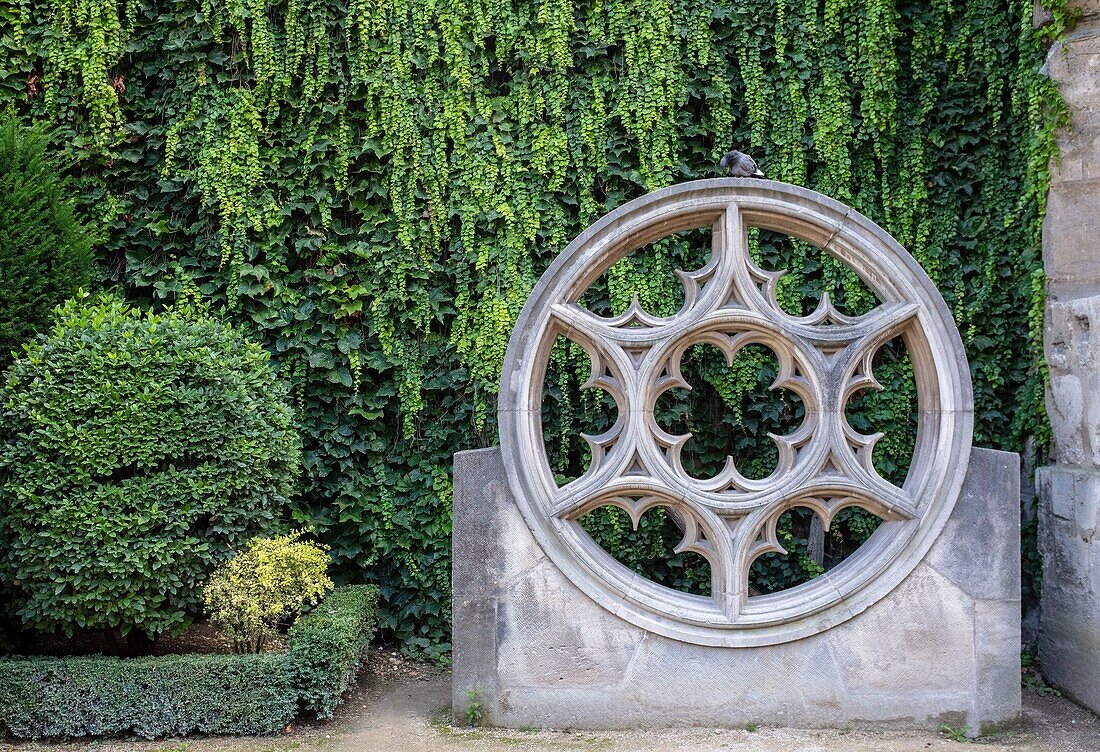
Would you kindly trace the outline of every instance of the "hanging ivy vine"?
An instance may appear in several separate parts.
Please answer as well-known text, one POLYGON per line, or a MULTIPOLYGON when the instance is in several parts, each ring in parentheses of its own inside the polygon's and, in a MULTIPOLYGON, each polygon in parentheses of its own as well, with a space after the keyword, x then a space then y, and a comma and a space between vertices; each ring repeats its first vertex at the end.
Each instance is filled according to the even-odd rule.
MULTIPOLYGON (((0 71, 0 105, 52 122, 80 186, 84 210, 108 226, 100 254, 105 280, 152 304, 192 287, 255 331, 293 387, 306 447, 306 481, 296 514, 322 531, 346 576, 380 582, 385 600, 384 624, 414 650, 445 650, 449 618, 450 455, 455 449, 492 444, 496 384, 510 330, 536 278, 559 250, 597 216, 644 192, 681 180, 716 175, 718 158, 732 143, 750 149, 771 177, 803 184, 850 203, 885 226, 916 256, 943 291, 964 335, 974 374, 978 444, 1017 449, 1043 431, 1041 350, 1042 284, 1039 236, 1055 128, 1064 116, 1055 89, 1039 72, 1046 45, 1070 23, 1063 0, 1052 1, 1053 22, 1034 30, 1031 3, 996 4, 970 0, 553 0, 506 3, 483 0, 211 0, 189 5, 156 0, 0 0, 0 44, 9 64, 0 71)), ((634 296, 656 313, 679 295, 673 271, 705 259, 706 245, 687 238, 658 242, 619 264, 585 299, 591 306, 620 311, 634 296)), ((852 272, 807 245, 754 236, 754 252, 765 266, 790 269, 780 294, 791 310, 812 304, 824 289, 855 312, 874 302, 852 272)), ((607 401, 576 389, 588 364, 578 347, 561 347, 553 354, 553 463, 561 471, 584 461, 575 432, 606 417, 607 401)), ((903 395, 871 404, 869 421, 888 434, 881 455, 885 473, 902 469, 912 404, 902 352, 882 366, 903 395)), ((714 387, 713 408, 728 416, 765 398, 756 381, 768 364, 759 360, 730 371, 703 362, 700 376, 714 387)))

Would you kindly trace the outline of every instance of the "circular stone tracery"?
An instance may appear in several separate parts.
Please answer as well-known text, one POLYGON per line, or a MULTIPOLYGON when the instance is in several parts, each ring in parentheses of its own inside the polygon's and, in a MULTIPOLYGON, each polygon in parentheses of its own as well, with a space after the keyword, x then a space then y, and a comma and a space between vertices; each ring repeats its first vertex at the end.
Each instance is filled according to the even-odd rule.
POLYGON ((861 612, 901 582, 924 556, 951 513, 965 473, 972 437, 972 391, 961 340, 945 303, 916 261, 882 229, 850 208, 813 191, 773 181, 722 179, 685 183, 644 196, 606 215, 573 241, 544 274, 518 319, 504 364, 498 414, 504 463, 517 501, 538 543, 567 577, 602 606, 633 624, 672 638, 704 645, 741 646, 775 644, 822 631, 861 612), (679 454, 687 436, 672 436, 656 425, 655 400, 668 388, 687 385, 678 368, 685 349, 699 343, 714 345, 730 359, 747 344, 762 344, 775 351, 781 369, 774 386, 793 390, 805 403, 805 421, 793 434, 772 437, 780 449, 778 467, 767 479, 743 478, 731 461, 717 477, 699 481, 683 470, 679 454), (589 437, 591 465, 581 477, 559 488, 547 460, 541 428, 542 385, 550 350, 559 334, 579 343, 593 360, 589 385, 607 390, 618 404, 618 419, 606 433, 589 437), (677 231, 711 226, 712 256, 703 269, 680 273, 685 289, 684 307, 672 317, 651 317, 635 303, 619 317, 598 317, 577 304, 584 292, 599 275, 629 252, 677 231), (796 505, 812 508, 826 525, 839 509, 854 505, 867 509, 885 520, 871 538, 842 565, 796 588, 748 599, 748 572, 753 559, 769 551, 781 551, 774 529, 781 514, 796 505), (697 552, 711 563, 713 595, 708 598, 667 589, 634 573, 605 553, 582 529, 577 519, 605 503, 625 508, 635 522, 652 506, 669 506, 685 534, 677 550, 697 552), (851 318, 834 310, 826 294, 814 314, 797 318, 782 311, 775 297, 781 272, 765 272, 750 261, 745 228, 749 226, 785 233, 816 245, 851 267, 882 302, 866 315, 851 318), (878 388, 870 365, 880 345, 901 335, 912 358, 919 407, 916 445, 908 477, 901 489, 880 478, 870 457, 879 435, 865 436, 850 428, 843 413, 848 399, 862 388, 878 388))

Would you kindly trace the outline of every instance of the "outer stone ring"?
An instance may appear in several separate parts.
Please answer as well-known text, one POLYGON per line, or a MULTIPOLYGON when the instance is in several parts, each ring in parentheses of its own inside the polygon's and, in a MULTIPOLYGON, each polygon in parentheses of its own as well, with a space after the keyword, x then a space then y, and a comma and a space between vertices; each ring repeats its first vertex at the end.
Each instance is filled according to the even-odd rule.
POLYGON ((971 447, 973 424, 972 387, 962 342, 946 304, 917 262, 883 229, 850 208, 811 190, 767 180, 717 179, 680 184, 636 199, 600 219, 566 247, 538 282, 518 320, 505 359, 498 408, 501 447, 511 489, 537 542, 572 583, 609 611, 646 630, 690 643, 732 647, 776 644, 820 632, 860 613, 895 588, 925 555, 949 517, 961 487, 971 447), (772 437, 780 450, 777 470, 763 481, 744 478, 732 463, 711 480, 693 479, 680 464, 680 449, 688 437, 668 435, 653 419, 654 402, 664 390, 685 385, 679 363, 686 348, 699 343, 714 345, 731 358, 745 344, 763 344, 775 351, 781 370, 775 385, 795 391, 805 403, 806 419, 793 434, 772 437), (550 351, 558 335, 582 345, 593 361, 589 385, 607 390, 618 404, 618 421, 604 434, 588 437, 593 459, 583 476, 559 488, 549 464, 541 433, 542 386, 550 351), (634 305, 617 318, 599 317, 577 304, 584 292, 612 264, 635 249, 678 231, 710 226, 713 252, 705 267, 682 275, 686 303, 673 317, 654 317, 634 305), (802 585, 770 595, 747 597, 750 563, 764 552, 782 550, 775 533, 779 516, 795 505, 812 508, 826 525, 839 508, 861 506, 885 520, 871 538, 838 567, 802 585), (712 597, 673 591, 635 574, 606 553, 581 528, 578 517, 603 504, 619 505, 636 520, 652 506, 669 506, 685 533, 678 549, 698 552, 712 567, 712 597), (853 430, 843 414, 848 399, 861 389, 878 386, 870 365, 877 348, 897 335, 903 338, 913 365, 919 412, 915 450, 908 476, 900 489, 878 476, 870 459, 879 434, 868 436, 853 430), (854 270, 881 303, 863 317, 841 315, 824 295, 816 312, 799 318, 783 312, 775 297, 780 272, 760 270, 749 257, 746 230, 749 226, 785 233, 818 246, 854 270))

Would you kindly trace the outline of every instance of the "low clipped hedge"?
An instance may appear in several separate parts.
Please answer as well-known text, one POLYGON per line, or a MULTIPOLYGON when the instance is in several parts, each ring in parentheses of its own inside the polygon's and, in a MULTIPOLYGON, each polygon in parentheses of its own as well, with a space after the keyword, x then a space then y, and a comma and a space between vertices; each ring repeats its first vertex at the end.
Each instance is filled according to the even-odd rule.
POLYGON ((335 589, 317 608, 301 617, 288 633, 288 661, 293 680, 304 708, 315 712, 319 718, 329 718, 340 703, 343 694, 353 681, 364 658, 376 628, 376 608, 379 592, 376 586, 359 585, 335 589))
POLYGON ((362 664, 376 627, 377 587, 360 585, 336 589, 289 631, 287 653, 212 655, 193 654, 130 658, 95 656, 67 657, 0 657, 0 733, 19 738, 67 738, 132 733, 148 738, 196 733, 225 734, 270 734, 283 730, 300 710, 315 711, 320 718, 330 717, 362 664))
POLYGON ((297 700, 283 654, 200 655, 192 654, 123 659, 103 656, 54 658, 42 657, 0 660, 0 726, 13 736, 24 738, 98 736, 132 732, 147 738, 194 733, 270 733, 284 728, 297 712, 297 700))

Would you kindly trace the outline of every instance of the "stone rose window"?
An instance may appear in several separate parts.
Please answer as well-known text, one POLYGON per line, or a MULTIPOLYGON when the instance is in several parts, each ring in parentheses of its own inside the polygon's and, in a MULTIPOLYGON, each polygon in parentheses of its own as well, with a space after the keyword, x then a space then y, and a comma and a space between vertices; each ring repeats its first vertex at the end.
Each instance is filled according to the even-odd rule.
POLYGON ((535 287, 517 323, 504 365, 498 414, 504 463, 523 515, 539 544, 570 581, 608 610, 645 629, 691 643, 725 646, 772 645, 819 632, 854 616, 888 593, 916 566, 943 527, 959 493, 972 441, 972 392, 962 342, 942 298, 914 259, 882 229, 850 208, 814 192, 774 181, 722 179, 685 183, 639 198, 602 218, 568 246, 535 287), (685 352, 699 344, 712 345, 731 359, 746 345, 763 345, 775 353, 780 369, 774 387, 790 390, 804 403, 805 419, 793 433, 772 437, 778 447, 778 465, 766 479, 745 478, 732 462, 711 479, 694 478, 683 466, 680 453, 689 436, 666 433, 653 416, 658 398, 671 388, 688 386, 680 370, 685 352), (593 363, 587 386, 605 390, 617 404, 617 420, 606 432, 588 438, 592 462, 580 478, 558 485, 548 461, 542 433, 542 386, 551 349, 559 336, 583 346, 593 363), (697 271, 679 273, 685 289, 684 306, 671 317, 655 317, 635 305, 616 317, 600 317, 578 304, 583 294, 613 263, 642 246, 681 231, 710 227, 712 240, 711 259, 697 271), (775 533, 779 517, 797 505, 815 511, 825 525, 844 507, 861 507, 884 520, 869 540, 839 566, 801 586, 749 599, 747 578, 754 559, 782 549, 775 533), (651 507, 668 507, 684 534, 678 550, 695 552, 708 561, 713 576, 710 598, 669 589, 632 572, 596 544, 577 521, 588 512, 608 504, 623 508, 635 522, 651 507), (912 362, 919 406, 916 442, 909 474, 900 488, 879 477, 871 461, 877 435, 863 435, 849 426, 844 409, 859 391, 878 386, 871 363, 880 345, 901 336, 912 362), (852 269, 881 303, 863 316, 843 315, 823 296, 817 310, 806 316, 789 315, 776 300, 779 273, 762 270, 750 259, 746 231, 750 226, 785 234, 817 246, 852 269))

